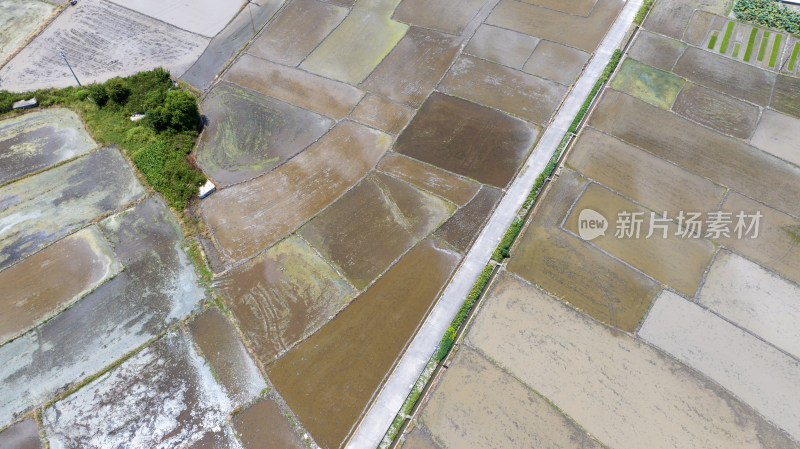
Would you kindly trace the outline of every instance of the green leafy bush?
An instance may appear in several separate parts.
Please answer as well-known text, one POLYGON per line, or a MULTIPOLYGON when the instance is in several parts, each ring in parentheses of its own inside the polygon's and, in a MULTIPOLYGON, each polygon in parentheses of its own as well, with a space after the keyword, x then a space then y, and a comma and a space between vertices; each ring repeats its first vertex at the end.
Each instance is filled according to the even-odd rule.
POLYGON ((107 103, 109 99, 108 93, 104 85, 96 83, 91 83, 87 89, 89 93, 88 97, 100 108, 104 107, 107 103))
POLYGON ((191 93, 181 90, 172 90, 167 93, 164 105, 164 112, 170 121, 170 126, 177 130, 184 130, 197 129, 199 122, 199 111, 197 105, 196 99, 191 93))
POLYGON ((775 0, 738 0, 734 6, 733 11, 736 17, 741 20, 758 24, 769 28, 786 31, 793 34, 800 34, 800 14, 775 0))
POLYGON ((456 337, 457 331, 472 309, 475 303, 480 296, 489 280, 494 269, 490 263, 484 269, 465 300, 456 316, 451 323, 441 341, 436 356, 438 362, 446 357, 452 347, 456 337))
POLYGON ((106 81, 105 86, 110 99, 118 105, 124 105, 130 95, 131 91, 126 82, 121 77, 116 77, 106 81))

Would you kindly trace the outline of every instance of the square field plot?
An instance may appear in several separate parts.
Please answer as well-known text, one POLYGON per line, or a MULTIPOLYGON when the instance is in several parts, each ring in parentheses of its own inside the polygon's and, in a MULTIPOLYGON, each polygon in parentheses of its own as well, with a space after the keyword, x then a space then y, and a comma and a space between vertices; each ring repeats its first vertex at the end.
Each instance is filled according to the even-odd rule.
POLYGON ((435 93, 423 105, 421 109, 396 142, 395 151, 456 173, 502 188, 510 182, 538 137, 539 128, 494 110, 463 100, 441 94, 435 93))

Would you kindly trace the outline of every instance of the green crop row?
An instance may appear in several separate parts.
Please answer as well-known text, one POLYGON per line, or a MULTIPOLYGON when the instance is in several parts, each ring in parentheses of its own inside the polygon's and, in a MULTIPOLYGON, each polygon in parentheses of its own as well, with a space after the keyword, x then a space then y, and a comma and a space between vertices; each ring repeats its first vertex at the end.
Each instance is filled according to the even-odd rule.
POLYGON ((749 62, 751 58, 758 32, 758 28, 753 27, 751 31, 749 38, 748 43, 744 57, 744 62, 749 62))
POLYGON ((775 0, 738 0, 735 4, 733 10, 734 14, 739 19, 774 29, 786 31, 793 34, 800 34, 800 14, 775 0))

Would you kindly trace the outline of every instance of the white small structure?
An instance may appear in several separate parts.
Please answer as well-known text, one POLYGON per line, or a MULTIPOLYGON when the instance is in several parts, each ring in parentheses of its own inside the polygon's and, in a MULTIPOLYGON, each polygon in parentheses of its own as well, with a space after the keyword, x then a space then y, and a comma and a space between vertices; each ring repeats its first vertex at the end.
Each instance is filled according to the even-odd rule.
POLYGON ((215 185, 212 181, 208 180, 207 181, 200 189, 199 192, 199 198, 201 199, 205 198, 215 191, 216 190, 216 186, 215 185))
POLYGON ((130 118, 131 121, 135 122, 140 120, 144 118, 145 116, 145 114, 133 114, 130 118))
POLYGON ((32 108, 38 106, 38 102, 36 98, 34 97, 28 100, 21 100, 13 103, 12 108, 12 109, 16 110, 19 109, 25 109, 32 108))

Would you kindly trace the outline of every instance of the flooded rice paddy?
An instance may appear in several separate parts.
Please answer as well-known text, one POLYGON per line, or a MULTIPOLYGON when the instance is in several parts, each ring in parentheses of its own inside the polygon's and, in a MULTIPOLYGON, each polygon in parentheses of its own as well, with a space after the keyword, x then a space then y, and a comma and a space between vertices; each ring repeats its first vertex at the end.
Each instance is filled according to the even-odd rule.
POLYGON ((673 68, 678 59, 683 53, 687 47, 686 43, 657 34, 646 31, 641 31, 629 52, 629 57, 659 69, 669 71, 673 68))
POLYGON ((207 38, 177 28, 110 2, 101 0, 82 0, 74 7, 68 8, 60 15, 20 53, 0 70, 0 88, 12 91, 27 91, 40 88, 69 86, 74 84, 74 78, 55 49, 62 48, 81 82, 87 83, 112 77, 130 75, 141 70, 163 66, 170 69, 174 75, 179 75, 186 71, 202 53, 209 41, 207 38))
POLYGON ((73 112, 66 109, 54 108, 48 110, 33 112, 0 122, 0 173, 0 185, 4 184, 25 175, 89 152, 96 146, 84 128, 78 116, 73 112))
MULTIPOLYGON (((760 110, 758 106, 734 98, 704 87, 689 83, 681 91, 672 107, 674 111, 682 116, 711 128, 721 133, 742 139, 748 139, 753 133, 759 120, 760 110)), ((765 110, 765 114, 770 112, 765 110)))
POLYGON ((463 206, 473 198, 480 188, 479 184, 471 180, 456 176, 449 172, 394 152, 388 152, 378 165, 377 170, 412 184, 458 205, 463 206))
POLYGON ((0 432, 0 446, 18 449, 42 449, 42 444, 39 435, 39 430, 36 422, 32 417, 11 426, 0 432))
POLYGON ((55 9, 55 5, 44 1, 16 0, 0 0, 0 64, 15 50, 39 27, 42 22, 50 16, 55 9))
POLYGON ((771 110, 765 110, 752 137, 752 145, 787 161, 800 166, 800 148, 795 140, 796 136, 796 131, 800 125, 800 119, 785 115, 779 113, 771 110))
POLYGON ((278 391, 321 446, 336 448, 340 447, 359 420, 395 362, 397 355, 406 347, 460 260, 460 256, 432 237, 420 243, 339 314, 321 329, 273 364, 268 373, 278 391))
POLYGON ((239 10, 241 6, 235 2, 231 2, 208 0, 201 0, 190 3, 177 3, 167 4, 158 0, 110 0, 115 3, 142 14, 167 23, 181 29, 211 38, 218 34, 239 10))
POLYGON ((461 208, 438 229, 435 233, 461 252, 466 253, 482 229, 484 224, 492 213, 502 197, 502 191, 488 186, 484 186, 468 204, 461 208))
POLYGON ((447 0, 403 0, 398 6, 393 15, 393 19, 404 23, 435 30, 454 35, 460 34, 485 2, 478 0, 461 0, 455 9, 452 2, 447 0))
POLYGON ((347 305, 357 293, 303 238, 288 237, 248 263, 233 270, 218 281, 218 291, 224 296, 254 352, 263 364, 269 364, 286 351, 318 329, 347 305))
POLYGON ((53 169, 5 186, 0 192, 0 270, 11 265, 100 216, 118 209, 139 198, 144 194, 144 190, 118 150, 114 148, 104 148, 53 169))
POLYGON ((540 40, 535 37, 521 33, 489 25, 483 24, 477 30, 465 49, 465 53, 516 69, 521 70, 530 57, 540 40))
POLYGON ((231 187, 216 193, 202 204, 203 213, 221 248, 222 254, 229 262, 240 261, 251 257, 292 231, 328 206, 373 168, 388 147, 389 141, 387 135, 352 122, 342 122, 309 148, 285 164, 250 183, 231 187))
POLYGON ((541 41, 536 47, 528 61, 524 64, 523 71, 524 71, 567 86, 573 84, 589 59, 590 54, 583 51, 550 41, 541 41))
POLYGON ((208 122, 197 150, 197 162, 218 184, 226 185, 233 184, 253 178, 286 161, 319 139, 334 124, 330 119, 280 101, 225 83, 220 83, 206 96, 202 104, 203 113, 208 122))
POLYGON ((4 343, 56 314, 101 284, 121 271, 123 267, 114 254, 112 249, 96 226, 90 226, 57 242, 41 251, 0 272, 0 290, 5 293, 0 299, 4 312, 0 318, 0 344, 4 343), (46 276, 41 272, 46 269, 46 276))
POLYGON ((273 400, 264 399, 259 401, 233 418, 233 422, 243 444, 249 449, 303 449, 307 447, 304 441, 300 439, 287 418, 279 407, 273 400))
POLYGON ((625 92, 656 106, 666 109, 670 108, 681 90, 685 82, 682 78, 668 72, 657 69, 632 59, 628 58, 621 65, 611 85, 615 89, 625 92))
POLYGON ((415 111, 409 107, 397 104, 380 96, 370 94, 365 96, 351 114, 350 117, 354 121, 368 125, 384 131, 391 134, 398 134, 409 123, 415 111))
POLYGON ((481 182, 499 187, 505 187, 513 177, 539 135, 539 129, 522 121, 485 107, 450 96, 434 93, 425 103, 395 144, 395 151, 481 182))

